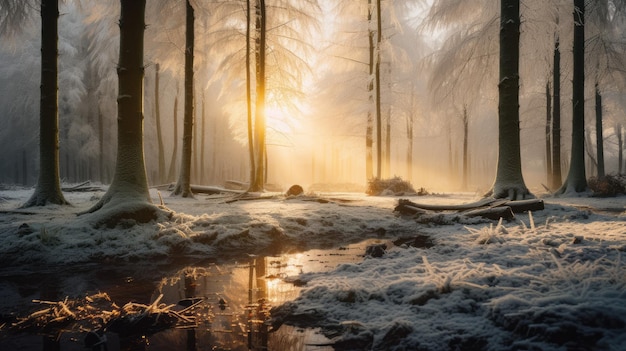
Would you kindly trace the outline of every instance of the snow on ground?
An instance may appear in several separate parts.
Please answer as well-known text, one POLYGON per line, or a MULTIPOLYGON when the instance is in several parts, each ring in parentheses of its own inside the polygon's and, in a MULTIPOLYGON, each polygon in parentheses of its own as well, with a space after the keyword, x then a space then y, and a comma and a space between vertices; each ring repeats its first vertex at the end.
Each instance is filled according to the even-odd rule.
MULTIPOLYGON (((320 248, 332 248, 373 238, 387 243, 386 253, 380 258, 367 257, 361 262, 341 265, 329 272, 308 273, 288 278, 306 284, 298 298, 274 309, 274 322, 308 326, 320 326, 336 345, 355 350, 626 350, 626 267, 622 255, 626 249, 626 197, 604 199, 583 197, 569 198, 545 198, 546 209, 529 214, 518 214, 515 221, 500 223, 492 221, 460 220, 448 215, 439 221, 451 224, 417 223, 414 218, 396 216, 392 211, 398 198, 335 193, 314 197, 286 198, 229 202, 227 197, 197 195, 196 200, 175 198, 162 194, 165 205, 175 212, 172 222, 139 225, 125 224, 112 229, 94 229, 77 213, 91 207, 105 192, 65 193, 74 207, 16 208, 31 195, 32 189, 0 190, 0 260, 3 267, 47 263, 62 264, 109 260, 129 261, 173 257, 234 257, 249 253, 264 254, 320 248), (394 239, 427 236, 434 245, 430 248, 390 244, 394 239)), ((422 203, 463 203, 477 200, 477 195, 465 193, 416 197, 409 200, 422 203)), ((153 202, 160 202, 157 190, 151 190, 153 202)))

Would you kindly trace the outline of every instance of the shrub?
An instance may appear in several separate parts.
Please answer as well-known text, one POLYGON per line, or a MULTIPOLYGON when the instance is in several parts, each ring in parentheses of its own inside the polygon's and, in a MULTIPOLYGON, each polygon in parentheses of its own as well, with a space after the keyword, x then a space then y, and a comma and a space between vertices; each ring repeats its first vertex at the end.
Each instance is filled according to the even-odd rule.
POLYGON ((593 196, 600 197, 613 197, 622 194, 626 193, 626 177, 622 175, 607 175, 603 177, 592 177, 588 180, 588 184, 589 188, 594 192, 593 196))
MULTIPOLYGON (((402 180, 400 177, 393 177, 395 178, 385 179, 373 178, 368 181, 368 185, 366 191, 366 195, 385 195, 386 193, 390 193, 394 195, 403 195, 409 193, 416 193, 416 192, 410 182, 402 180)), ((425 192, 423 188, 419 190, 425 192)))

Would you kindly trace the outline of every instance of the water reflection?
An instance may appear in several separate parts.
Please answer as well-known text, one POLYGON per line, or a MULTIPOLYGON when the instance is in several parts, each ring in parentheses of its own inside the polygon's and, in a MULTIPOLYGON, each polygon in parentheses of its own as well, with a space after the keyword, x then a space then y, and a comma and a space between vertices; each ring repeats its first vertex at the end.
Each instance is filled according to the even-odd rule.
MULTIPOLYGON (((57 277, 45 272, 46 281, 58 282, 67 281, 73 284, 40 284, 38 291, 41 299, 56 301, 65 298, 70 291, 76 297, 75 286, 97 286, 97 290, 109 292, 113 301, 120 306, 129 301, 137 301, 148 304, 162 296, 160 301, 188 318, 176 328, 143 335, 135 333, 126 336, 107 330, 106 341, 92 350, 122 351, 149 350, 177 351, 264 350, 332 350, 331 346, 317 346, 331 343, 315 330, 304 330, 284 325, 278 330, 272 330, 268 322, 270 308, 297 298, 300 288, 282 280, 288 276, 295 276, 301 273, 326 271, 340 264, 360 261, 369 241, 333 250, 313 250, 302 253, 267 257, 249 257, 242 261, 226 264, 208 264, 186 267, 159 279, 154 289, 154 277, 144 269, 135 268, 134 279, 129 279, 125 269, 117 278, 95 279, 94 270, 65 272, 57 277)), ((0 349, 39 350, 87 350, 83 343, 88 330, 70 326, 54 335, 42 336, 20 334, 6 338, 0 334, 0 349)), ((87 294, 91 289, 78 294, 87 294)))
POLYGON ((302 253, 278 256, 258 257, 250 257, 248 261, 222 266, 215 264, 185 268, 170 277, 163 279, 154 294, 153 299, 162 293, 164 303, 185 306, 195 302, 194 314, 196 318, 196 325, 190 330, 172 330, 154 335, 151 339, 151 344, 157 346, 159 350, 169 344, 172 350, 220 350, 333 350, 329 347, 315 346, 330 343, 326 338, 312 330, 303 330, 283 325, 278 331, 273 331, 268 322, 270 308, 296 298, 300 288, 282 280, 288 276, 295 276, 304 272, 316 272, 329 270, 342 263, 361 261, 366 243, 333 250, 313 250, 302 253))
POLYGON ((153 297, 163 294, 163 302, 181 307, 195 303, 193 313, 196 318, 196 323, 192 328, 185 330, 171 330, 151 337, 151 344, 161 350, 162 346, 170 345, 172 350, 290 350, 305 350, 307 341, 313 337, 314 331, 297 331, 292 328, 286 328, 273 332, 268 322, 270 317, 269 311, 272 306, 295 298, 299 290, 291 284, 284 283, 281 278, 301 270, 302 266, 292 263, 293 258, 288 256, 280 257, 251 257, 248 262, 227 266, 210 265, 202 267, 187 267, 176 274, 163 280, 153 297))

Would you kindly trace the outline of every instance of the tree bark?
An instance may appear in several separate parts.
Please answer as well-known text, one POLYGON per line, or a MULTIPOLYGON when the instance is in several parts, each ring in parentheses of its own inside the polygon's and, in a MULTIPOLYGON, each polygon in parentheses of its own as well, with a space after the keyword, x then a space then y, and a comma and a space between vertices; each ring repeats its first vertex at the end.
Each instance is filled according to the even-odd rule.
POLYGON ((555 44, 553 58, 553 99, 552 122, 552 178, 551 185, 552 189, 558 189, 562 183, 561 160, 561 118, 560 113, 561 109, 560 92, 560 43, 558 33, 555 36, 555 44))
POLYGON ((391 118, 391 105, 389 107, 386 120, 385 133, 385 145, 384 170, 384 176, 387 178, 391 176, 391 118))
POLYGON ((369 69, 368 74, 368 101, 370 108, 368 108, 366 124, 365 146, 366 150, 366 180, 370 180, 374 176, 373 169, 373 127, 374 123, 373 118, 373 112, 371 108, 374 102, 373 90, 374 90, 373 74, 374 70, 374 55, 375 51, 374 42, 374 33, 372 29, 372 17, 371 0, 368 0, 368 12, 367 16, 368 26, 369 62, 368 67, 369 69))
POLYGON ((252 110, 251 93, 251 58, 250 60, 251 52, 251 11, 250 0, 246 0, 246 11, 247 15, 246 30, 246 93, 247 115, 247 126, 248 148, 250 167, 250 175, 249 184, 255 184, 256 169, 253 132, 252 110))
POLYGON ((468 136, 469 132, 468 127, 468 119, 467 108, 468 107, 464 106, 463 113, 463 156, 462 154, 463 160, 463 176, 462 185, 463 189, 467 189, 468 185, 469 170, 468 165, 469 160, 468 153, 468 136))
POLYGON ((194 115, 194 74, 193 70, 194 58, 194 10, 189 1, 190 0, 186 0, 186 24, 185 35, 186 39, 185 50, 185 70, 184 95, 185 99, 184 104, 184 113, 183 136, 181 164, 178 181, 172 195, 179 195, 185 198, 193 196, 190 185, 192 154, 193 133, 194 115))
POLYGON ((499 152, 496 179, 493 186, 492 195, 497 198, 508 198, 512 200, 517 200, 532 197, 524 183, 521 166, 519 117, 519 41, 520 31, 519 0, 501 0, 500 43, 499 104, 498 109, 499 119, 499 152))
POLYGON ((205 93, 203 90, 201 104, 202 108, 201 117, 202 122, 201 126, 200 154, 200 184, 206 184, 205 167, 205 150, 206 146, 205 142, 206 136, 205 137, 206 129, 206 110, 205 93))
POLYGON ((65 205, 69 204, 62 194, 60 184, 59 157, 59 132, 58 109, 58 19, 59 15, 58 6, 58 0, 41 0, 41 75, 40 98, 40 111, 39 176, 36 188, 32 196, 22 207, 43 206, 50 204, 56 204, 65 205))
POLYGON ((159 71, 160 67, 159 63, 155 63, 155 84, 154 97, 155 101, 154 105, 155 111, 155 117, 157 137, 158 147, 158 178, 157 182, 160 184, 164 182, 165 172, 165 162, 164 145, 163 141, 160 114, 159 84, 159 71))
POLYGON ((595 106, 596 128, 596 149, 597 169, 597 173, 598 178, 605 176, 604 150, 603 143, 603 125, 602 102, 602 98, 598 83, 596 81, 595 88, 595 106))
MULTIPOLYGON (((406 158, 407 166, 407 181, 412 182, 413 158, 414 126, 414 122, 413 111, 409 111, 406 120, 406 128, 408 144, 407 149, 407 160, 406 158)), ((413 92, 411 94, 413 97, 413 92)))
POLYGON ((546 171, 547 181, 548 187, 551 187, 552 177, 552 156, 551 133, 551 100, 552 98, 550 88, 550 84, 549 80, 546 84, 546 121, 545 134, 546 156, 546 171))
POLYGON ((173 118, 173 148, 169 168, 167 180, 168 182, 172 182, 176 175, 176 162, 178 150, 178 123, 177 119, 178 107, 178 85, 174 101, 173 108, 173 115, 172 120, 173 118))
POLYGON ((266 13, 265 0, 259 0, 256 5, 256 28, 257 32, 256 45, 256 104, 254 130, 255 144, 255 164, 256 168, 255 172, 254 183, 251 183, 249 191, 257 192, 264 190, 265 182, 265 147, 265 131, 266 127, 265 118, 265 78, 266 28, 266 13))
POLYGON ((375 72, 374 79, 375 77, 375 102, 376 124, 376 157, 377 167, 376 176, 380 179, 382 175, 381 173, 382 169, 382 127, 381 104, 381 94, 380 90, 381 86, 380 66, 381 56, 382 31, 381 10, 381 0, 376 0, 377 24, 376 56, 374 68, 375 72))
POLYGON ((119 61, 117 69, 118 79, 118 137, 116 166, 113 180, 107 192, 98 203, 86 212, 94 212, 92 219, 96 226, 106 225, 111 227, 117 225, 121 220, 132 219, 138 222, 146 222, 156 219, 159 209, 151 203, 148 186, 144 159, 143 140, 143 83, 144 75, 143 56, 144 50, 145 10, 146 0, 121 0, 119 61))
POLYGON ((577 192, 584 192, 587 188, 587 184, 585 170, 585 153, 584 100, 585 76, 584 61, 585 49, 584 51, 585 39, 585 0, 574 0, 574 12, 573 10, 574 24, 573 59, 572 102, 573 107, 572 128, 572 141, 570 166, 566 180, 557 193, 561 194, 577 192))
POLYGON ((618 174, 623 174, 623 151, 624 145, 623 141, 622 126, 619 122, 615 128, 615 132, 617 136, 618 142, 618 174))

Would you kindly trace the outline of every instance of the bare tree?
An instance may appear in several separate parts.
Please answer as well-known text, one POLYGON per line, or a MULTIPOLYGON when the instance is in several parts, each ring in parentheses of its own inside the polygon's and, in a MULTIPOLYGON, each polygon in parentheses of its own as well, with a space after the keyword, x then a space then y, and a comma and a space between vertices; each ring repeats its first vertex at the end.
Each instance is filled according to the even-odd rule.
POLYGON ((265 0, 258 0, 255 9, 255 27, 256 31, 255 46, 256 70, 256 96, 254 125, 255 171, 254 177, 251 181, 248 191, 256 192, 264 190, 266 178, 266 147, 265 140, 266 126, 265 122, 266 88, 266 46, 267 22, 265 0))
POLYGON ((521 168, 519 114, 519 44, 520 28, 519 0, 501 0, 500 33, 500 67, 498 119, 499 125, 498 161, 496 178, 492 191, 492 196, 499 198, 508 198, 512 200, 521 199, 532 197, 524 182, 521 168))
POLYGON ((618 143, 618 164, 617 171, 618 169, 618 174, 623 174, 623 150, 624 146, 622 129, 622 125, 618 122, 615 126, 615 134, 617 135, 618 143))
POLYGON ((121 220, 128 218, 141 222, 146 222, 157 218, 160 210, 151 203, 148 187, 144 160, 143 139, 143 81, 144 75, 143 56, 146 0, 120 0, 121 10, 119 23, 120 33, 120 42, 118 68, 118 137, 116 166, 113 180, 108 190, 98 203, 88 210, 91 219, 95 225, 115 225, 121 220))
POLYGON ((159 89, 159 73, 160 67, 159 63, 156 63, 155 66, 154 109, 155 120, 157 136, 158 150, 158 174, 157 179, 158 183, 163 183, 165 176, 165 156, 164 147, 161 124, 160 106, 159 89))
POLYGON ((174 97, 173 110, 172 116, 173 124, 172 130, 173 136, 173 148, 170 160, 169 168, 168 172, 167 181, 170 182, 174 180, 176 173, 176 162, 178 154, 178 108, 178 97, 179 93, 178 82, 176 85, 176 93, 174 97))
POLYGON ((194 20, 195 22, 194 9, 189 0, 186 0, 185 53, 185 70, 184 95, 185 99, 184 104, 184 115, 182 153, 179 177, 174 189, 171 195, 179 195, 183 197, 193 197, 190 184, 191 172, 192 149, 194 110, 194 75, 193 71, 194 53, 194 20))
MULTIPOLYGON (((36 188, 32 196, 22 207, 43 206, 50 204, 57 204, 64 205, 68 204, 61 191, 59 165, 59 130, 58 107, 58 19, 59 15, 58 0, 41 0, 40 4, 41 26, 41 72, 39 125, 39 176, 36 188)), ((29 17, 32 4, 28 1, 4 1, 0 7, 0 34, 8 36, 14 36, 20 32, 20 28, 29 17)))
POLYGON ((558 33, 555 33, 553 56, 553 95, 552 126, 552 165, 551 170, 552 174, 551 181, 551 188, 554 189, 560 187, 562 182, 561 161, 561 95, 561 86, 560 82, 561 78, 560 69, 560 41, 558 33))
POLYGON ((549 188, 551 186, 552 178, 552 154, 551 135, 552 117, 551 119, 552 109, 551 103, 552 101, 552 97, 550 87, 550 83, 549 80, 546 84, 546 123, 545 127, 546 161, 546 180, 549 188))
POLYGON ((214 78, 246 85, 238 90, 242 95, 233 94, 227 108, 231 113, 231 125, 238 139, 243 143, 247 142, 250 161, 250 179, 249 190, 255 192, 263 191, 267 180, 267 144, 276 133, 272 134, 266 125, 266 107, 299 110, 294 102, 302 95, 304 76, 310 69, 305 58, 299 55, 308 53, 312 47, 307 40, 302 39, 315 24, 317 20, 315 13, 318 9, 317 0, 291 0, 267 3, 263 0, 253 1, 221 1, 214 16, 221 29, 210 33, 215 39, 214 49, 220 50, 221 61, 218 70, 222 73, 214 78), (247 121, 240 121, 237 116, 247 116, 247 121), (243 111, 243 105, 247 109, 246 113, 238 113, 243 111))
POLYGON ((572 86, 573 91, 572 98, 573 111, 572 130, 572 141, 570 165, 567 177, 564 183, 556 194, 564 194, 578 192, 584 192, 587 188, 587 183, 585 171, 585 146, 584 106, 585 72, 584 62, 585 50, 585 0, 574 0, 574 11, 573 9, 574 23, 573 62, 574 63, 572 86))
MULTIPOLYGON (((371 107, 374 103, 374 81, 372 78, 374 74, 376 48, 374 44, 374 33, 372 22, 373 18, 372 11, 372 0, 368 0, 367 14, 368 30, 368 44, 369 54, 368 69, 369 71, 367 87, 368 93, 368 101, 371 107)), ((374 114, 370 107, 367 112, 365 141, 366 159, 366 178, 368 180, 374 176, 373 165, 373 150, 374 140, 373 136, 374 124, 374 114)), ((380 178, 380 173, 376 175, 380 178)))
POLYGON ((246 77, 245 75, 246 83, 246 105, 247 127, 247 132, 248 148, 250 168, 249 182, 251 185, 254 181, 256 173, 256 165, 254 149, 253 124, 252 118, 251 79, 251 7, 250 0, 246 0, 246 38, 245 67, 246 77))

